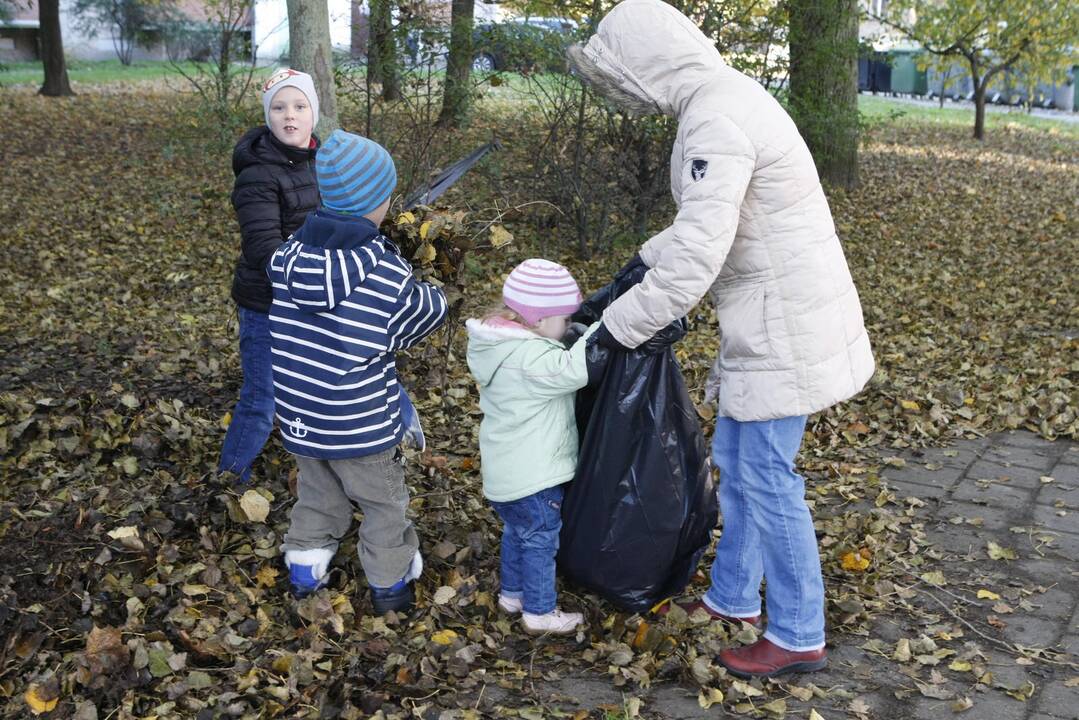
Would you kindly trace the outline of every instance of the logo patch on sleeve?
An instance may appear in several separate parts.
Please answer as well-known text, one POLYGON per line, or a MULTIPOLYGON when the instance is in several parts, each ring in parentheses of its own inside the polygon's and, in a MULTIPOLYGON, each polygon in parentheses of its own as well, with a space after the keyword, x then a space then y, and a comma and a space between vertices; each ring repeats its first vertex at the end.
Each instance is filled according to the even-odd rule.
POLYGON ((701 159, 693 159, 691 167, 691 174, 694 181, 700 181, 705 177, 708 166, 708 162, 701 159))

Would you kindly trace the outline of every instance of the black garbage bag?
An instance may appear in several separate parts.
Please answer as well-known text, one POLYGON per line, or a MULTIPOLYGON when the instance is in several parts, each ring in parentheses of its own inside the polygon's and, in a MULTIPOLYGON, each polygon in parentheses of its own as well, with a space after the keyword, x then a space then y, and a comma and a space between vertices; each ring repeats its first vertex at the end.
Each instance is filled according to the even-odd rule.
MULTIPOLYGON (((644 611, 666 598, 681 593, 694 573, 717 521, 718 503, 708 464, 707 445, 671 347, 688 332, 685 318, 671 324, 633 352, 612 352, 593 343, 589 348, 589 365, 606 365, 599 382, 578 393, 576 409, 580 443, 579 461, 574 481, 568 485, 562 508, 563 524, 557 565, 565 578, 628 611, 644 611)), ((612 283, 586 300, 573 320, 588 323, 597 321, 611 302, 643 278, 647 268, 638 262, 624 268, 612 283)))

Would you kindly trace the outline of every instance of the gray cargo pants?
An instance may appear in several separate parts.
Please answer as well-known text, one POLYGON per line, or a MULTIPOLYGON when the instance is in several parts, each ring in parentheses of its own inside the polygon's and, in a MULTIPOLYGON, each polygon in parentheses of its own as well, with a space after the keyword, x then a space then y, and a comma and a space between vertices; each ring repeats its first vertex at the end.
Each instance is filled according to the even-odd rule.
POLYGON ((359 528, 358 555, 369 584, 379 587, 390 587, 405 576, 419 547, 419 541, 414 525, 405 515, 410 500, 404 480, 403 460, 397 447, 375 455, 338 460, 321 460, 294 455, 299 470, 298 498, 291 512, 289 529, 281 546, 282 552, 326 548, 336 552, 340 540, 350 529, 354 503, 360 507, 364 516, 359 528))

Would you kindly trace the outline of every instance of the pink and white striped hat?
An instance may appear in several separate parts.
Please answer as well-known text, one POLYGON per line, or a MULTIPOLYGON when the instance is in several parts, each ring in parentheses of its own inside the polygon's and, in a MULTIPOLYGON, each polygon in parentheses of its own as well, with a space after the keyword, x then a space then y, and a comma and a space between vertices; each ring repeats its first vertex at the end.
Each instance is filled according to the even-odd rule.
POLYGON ((534 326, 543 318, 558 315, 570 315, 580 307, 582 295, 576 281, 564 266, 547 260, 533 258, 520 263, 508 276, 503 287, 503 301, 505 305, 519 314, 528 323, 534 326))

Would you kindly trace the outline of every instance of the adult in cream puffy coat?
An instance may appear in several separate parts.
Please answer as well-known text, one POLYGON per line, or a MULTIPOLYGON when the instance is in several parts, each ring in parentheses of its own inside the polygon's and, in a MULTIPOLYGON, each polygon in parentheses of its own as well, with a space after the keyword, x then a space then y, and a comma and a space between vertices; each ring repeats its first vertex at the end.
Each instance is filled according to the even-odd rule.
POLYGON ((720 496, 725 528, 702 606, 714 615, 760 622, 760 581, 767 577, 768 631, 755 646, 722 653, 719 660, 735 673, 758 676, 824 667, 823 584, 812 521, 804 499, 804 481, 792 468, 808 415, 856 395, 873 374, 874 364, 858 298, 810 152, 784 109, 756 81, 726 65, 715 48, 691 20, 660 0, 623 0, 600 23, 594 37, 568 51, 572 67, 589 85, 633 113, 664 113, 677 119, 678 130, 671 158, 671 183, 678 212, 672 224, 641 247, 640 257, 650 268, 643 281, 608 307, 597 339, 604 344, 634 348, 674 319, 684 316, 710 291, 718 313, 719 335, 717 363, 719 414, 712 455, 720 472, 720 496))

